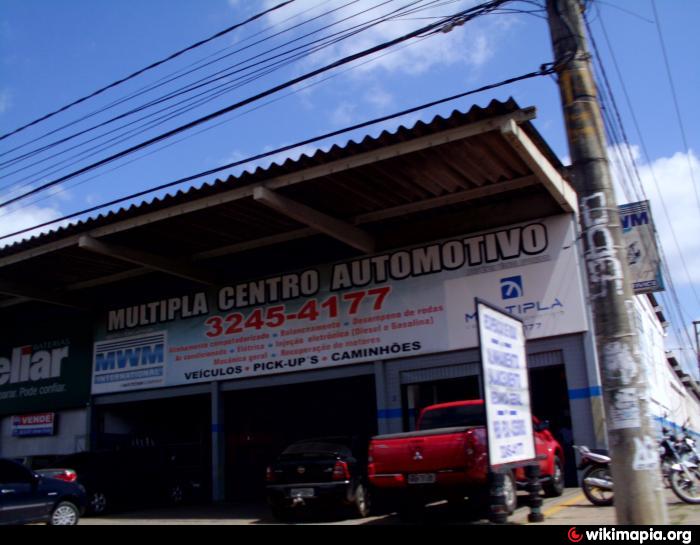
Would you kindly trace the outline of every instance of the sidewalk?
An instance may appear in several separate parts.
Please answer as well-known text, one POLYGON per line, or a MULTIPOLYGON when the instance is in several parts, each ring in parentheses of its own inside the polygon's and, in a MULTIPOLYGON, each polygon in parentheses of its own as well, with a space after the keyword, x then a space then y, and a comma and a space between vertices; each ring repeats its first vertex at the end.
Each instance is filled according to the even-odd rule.
MULTIPOLYGON (((195 506, 185 506, 177 508, 146 509, 141 511, 111 514, 101 517, 83 518, 80 524, 89 525, 221 525, 257 525, 276 524, 266 505, 262 503, 235 503, 195 506)), ((560 498, 545 498, 542 510, 545 516, 544 525, 589 526, 595 527, 616 524, 614 507, 596 507, 589 503, 579 488, 568 488, 560 498)), ((437 504, 426 509, 425 518, 420 521, 406 523, 395 514, 380 514, 364 519, 343 518, 305 521, 312 524, 355 525, 389 525, 422 524, 446 526, 461 525, 489 525, 486 520, 473 517, 466 511, 452 509, 446 504, 437 504)), ((670 523, 674 525, 700 525, 700 505, 684 504, 667 489, 666 494, 670 523)), ((527 520, 529 508, 525 506, 525 498, 521 495, 518 510, 508 519, 509 524, 529 524, 527 520)))
MULTIPOLYGON (((602 526, 616 524, 614 507, 597 507, 589 503, 580 489, 567 489, 566 493, 556 501, 543 506, 544 522, 539 524, 560 525, 602 526)), ((685 503, 678 499, 670 490, 666 489, 665 492, 669 518, 669 523, 673 525, 700 525, 700 505, 693 505, 685 503)), ((524 509, 517 512, 509 521, 520 524, 528 524, 527 519, 528 510, 524 509)))

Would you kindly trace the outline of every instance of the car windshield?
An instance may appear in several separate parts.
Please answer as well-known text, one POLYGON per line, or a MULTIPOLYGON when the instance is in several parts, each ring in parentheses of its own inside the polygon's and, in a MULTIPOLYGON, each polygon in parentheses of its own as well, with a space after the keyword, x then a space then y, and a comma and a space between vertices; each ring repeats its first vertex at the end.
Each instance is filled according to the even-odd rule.
POLYGON ((295 456, 315 456, 324 455, 337 456, 335 455, 351 456, 351 450, 346 446, 341 444, 318 441, 309 441, 292 444, 282 452, 282 457, 295 456))
POLYGON ((472 405, 461 405, 441 408, 427 411, 423 416, 419 426, 419 430, 427 430, 443 428, 480 426, 485 425, 485 421, 484 408, 482 404, 476 404, 472 405))

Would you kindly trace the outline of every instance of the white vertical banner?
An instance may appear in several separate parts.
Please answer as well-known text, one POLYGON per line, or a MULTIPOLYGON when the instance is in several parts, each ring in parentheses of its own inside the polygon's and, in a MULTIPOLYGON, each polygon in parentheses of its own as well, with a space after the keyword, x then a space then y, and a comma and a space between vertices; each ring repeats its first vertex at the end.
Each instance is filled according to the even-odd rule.
POLYGON ((536 458, 525 343, 524 324, 521 320, 477 298, 475 303, 478 317, 478 325, 486 414, 489 455, 489 463, 491 467, 522 463, 536 458))

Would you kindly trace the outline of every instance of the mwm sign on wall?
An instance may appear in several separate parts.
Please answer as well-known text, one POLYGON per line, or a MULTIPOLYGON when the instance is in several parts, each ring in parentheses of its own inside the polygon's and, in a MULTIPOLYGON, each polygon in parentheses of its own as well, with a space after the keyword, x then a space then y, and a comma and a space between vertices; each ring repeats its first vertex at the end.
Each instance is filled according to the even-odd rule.
POLYGON ((623 242, 626 248, 629 271, 632 279, 634 292, 637 294, 655 292, 664 290, 663 278, 661 272, 661 262, 656 240, 655 232, 648 200, 619 206, 620 215, 623 231, 623 242))

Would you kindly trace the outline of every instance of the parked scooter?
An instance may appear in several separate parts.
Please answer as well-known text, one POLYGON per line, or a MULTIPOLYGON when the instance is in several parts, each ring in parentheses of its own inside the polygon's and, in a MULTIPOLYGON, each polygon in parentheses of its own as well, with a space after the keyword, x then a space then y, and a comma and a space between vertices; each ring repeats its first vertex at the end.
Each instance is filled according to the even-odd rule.
POLYGON ((578 451, 581 457, 578 469, 583 470, 582 481, 582 490, 589 501, 596 506, 608 506, 613 504, 614 495, 613 488, 613 482, 610 469, 610 457, 605 454, 593 452, 586 446, 574 446, 578 451))

